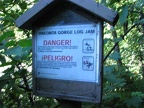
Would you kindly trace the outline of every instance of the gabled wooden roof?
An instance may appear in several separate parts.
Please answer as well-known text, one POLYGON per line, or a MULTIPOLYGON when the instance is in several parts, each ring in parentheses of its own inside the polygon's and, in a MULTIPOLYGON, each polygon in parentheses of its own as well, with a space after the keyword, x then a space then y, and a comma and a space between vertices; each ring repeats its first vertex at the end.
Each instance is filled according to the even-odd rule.
POLYGON ((100 4, 96 2, 94 1, 96 0, 38 0, 40 1, 36 3, 32 8, 28 10, 23 14, 16 20, 16 24, 19 28, 26 29, 31 29, 33 24, 34 23, 38 20, 39 20, 41 16, 48 12, 50 10, 57 8, 57 4, 58 5, 63 2, 65 1, 69 3, 73 4, 77 6, 94 15, 114 26, 117 23, 118 19, 118 13, 100 4))

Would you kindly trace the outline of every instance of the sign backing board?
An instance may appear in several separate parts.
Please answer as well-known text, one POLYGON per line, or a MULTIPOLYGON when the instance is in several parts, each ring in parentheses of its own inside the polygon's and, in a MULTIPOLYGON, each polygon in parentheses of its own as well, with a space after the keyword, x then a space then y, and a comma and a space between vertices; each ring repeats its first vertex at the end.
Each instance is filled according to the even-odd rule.
POLYGON ((36 67, 35 77, 42 78, 54 79, 65 80, 80 81, 89 82, 93 82, 98 83, 99 81, 99 75, 100 71, 99 66, 100 61, 99 56, 99 39, 98 28, 96 24, 91 24, 87 25, 77 25, 59 26, 45 27, 41 27, 37 30, 35 42, 36 43, 35 56, 35 69, 36 67))
POLYGON ((102 88, 101 84, 102 74, 102 48, 103 50, 102 43, 102 22, 87 24, 66 25, 52 26, 44 27, 40 27, 36 28, 35 33, 33 37, 33 72, 34 94, 36 95, 56 98, 68 100, 80 101, 85 102, 100 103, 101 101, 102 88))

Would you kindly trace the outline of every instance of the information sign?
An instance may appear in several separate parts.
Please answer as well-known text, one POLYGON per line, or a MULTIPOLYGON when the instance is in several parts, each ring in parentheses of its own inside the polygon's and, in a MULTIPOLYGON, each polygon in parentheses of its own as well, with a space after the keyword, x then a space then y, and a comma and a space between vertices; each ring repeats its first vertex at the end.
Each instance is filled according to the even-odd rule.
POLYGON ((99 33, 98 28, 96 24, 89 24, 87 25, 73 25, 59 26, 45 27, 41 27, 37 30, 36 35, 35 44, 36 42, 35 53, 35 66, 36 74, 35 72, 36 77, 41 78, 55 79, 66 80, 82 81, 87 82, 94 82, 98 83, 99 71, 99 33))

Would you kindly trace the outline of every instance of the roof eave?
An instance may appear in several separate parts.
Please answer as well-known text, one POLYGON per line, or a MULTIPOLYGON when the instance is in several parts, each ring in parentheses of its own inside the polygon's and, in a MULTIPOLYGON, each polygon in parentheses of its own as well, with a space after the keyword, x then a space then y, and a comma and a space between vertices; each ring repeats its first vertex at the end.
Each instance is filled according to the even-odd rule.
POLYGON ((21 28, 22 29, 32 29, 33 23, 38 20, 41 16, 42 15, 44 14, 51 9, 54 9, 58 3, 63 2, 61 1, 66 1, 80 7, 96 16, 97 17, 98 17, 112 25, 115 26, 116 22, 117 24, 118 18, 118 13, 98 3, 93 0, 39 0, 39 2, 35 4, 32 8, 27 11, 16 20, 16 23, 17 27, 21 28))

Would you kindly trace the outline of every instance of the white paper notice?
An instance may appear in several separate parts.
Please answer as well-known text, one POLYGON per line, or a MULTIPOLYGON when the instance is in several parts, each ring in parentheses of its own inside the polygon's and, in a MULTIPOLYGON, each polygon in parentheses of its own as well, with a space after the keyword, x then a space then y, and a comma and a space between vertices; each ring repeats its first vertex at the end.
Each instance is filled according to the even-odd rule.
POLYGON ((99 37, 97 31, 97 25, 73 25, 71 26, 64 26, 46 27, 42 27, 38 30, 37 31, 35 43, 36 43, 35 55, 35 59, 36 77, 53 79, 70 80, 79 81, 94 82, 98 82, 98 60, 99 50, 97 46, 99 46, 99 37))

